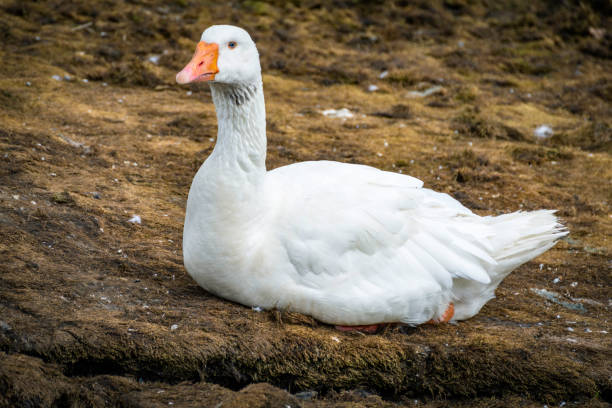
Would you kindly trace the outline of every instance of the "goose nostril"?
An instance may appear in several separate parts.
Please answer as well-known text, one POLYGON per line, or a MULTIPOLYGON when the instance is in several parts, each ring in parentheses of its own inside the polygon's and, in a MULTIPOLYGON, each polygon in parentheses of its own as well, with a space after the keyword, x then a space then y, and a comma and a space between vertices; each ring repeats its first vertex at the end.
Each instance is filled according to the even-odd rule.
POLYGON ((198 67, 203 65, 204 62, 202 60, 198 65, 198 67))

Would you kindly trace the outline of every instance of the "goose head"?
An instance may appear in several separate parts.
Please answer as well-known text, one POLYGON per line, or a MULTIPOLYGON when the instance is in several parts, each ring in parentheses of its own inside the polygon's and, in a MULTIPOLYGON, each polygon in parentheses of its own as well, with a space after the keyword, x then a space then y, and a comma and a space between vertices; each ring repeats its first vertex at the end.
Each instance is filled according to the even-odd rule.
POLYGON ((190 62, 176 75, 176 81, 180 84, 207 81, 232 85, 248 85, 259 81, 261 77, 261 71, 258 52, 255 44, 248 33, 243 28, 227 25, 215 25, 206 29, 203 33, 190 62))

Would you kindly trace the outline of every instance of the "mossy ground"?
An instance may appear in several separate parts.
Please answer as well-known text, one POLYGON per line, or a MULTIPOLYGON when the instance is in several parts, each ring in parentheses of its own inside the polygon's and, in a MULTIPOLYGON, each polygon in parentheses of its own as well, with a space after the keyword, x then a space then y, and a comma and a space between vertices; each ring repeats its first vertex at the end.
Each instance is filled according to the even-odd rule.
POLYGON ((612 226, 611 43, 610 2, 464 1, 460 0, 369 3, 354 1, 237 2, 233 3, 157 0, 85 2, 51 0, 38 2, 0 1, 0 157, 0 406, 212 406, 252 407, 503 406, 581 405, 606 406, 612 398, 610 332, 610 262, 612 226), (478 316, 460 324, 391 329, 374 336, 340 333, 305 316, 276 311, 258 313, 207 294, 187 276, 182 266, 181 237, 185 203, 192 176, 214 146, 216 120, 207 85, 176 86, 173 75, 188 61, 202 30, 215 22, 244 26, 256 39, 262 59, 268 118, 268 164, 271 168, 302 160, 325 159, 363 163, 421 178, 429 188, 449 193, 480 214, 556 207, 572 234, 550 251, 511 274, 478 316), (538 296, 533 288, 557 292, 564 302, 584 305, 576 311, 538 296), (348 108, 357 115, 345 121, 321 116, 326 108, 348 108), (545 123, 555 134, 537 141, 532 131, 545 123), (134 213, 141 216, 142 224, 127 223, 134 213), (414 95, 438 87, 427 97, 414 95))

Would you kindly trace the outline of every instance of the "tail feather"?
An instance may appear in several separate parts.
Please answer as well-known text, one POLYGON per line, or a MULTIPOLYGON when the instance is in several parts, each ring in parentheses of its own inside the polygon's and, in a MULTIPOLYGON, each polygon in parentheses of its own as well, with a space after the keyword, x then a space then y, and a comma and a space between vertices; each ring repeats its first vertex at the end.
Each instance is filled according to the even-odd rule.
POLYGON ((536 257, 554 245, 556 241, 567 234, 568 230, 562 225, 554 214, 555 210, 539 210, 531 212, 516 212, 492 218, 491 226, 495 229, 496 235, 493 239, 494 245, 493 258, 498 261, 498 265, 493 272, 505 276, 513 269, 526 262, 536 257))
POLYGON ((485 284, 463 279, 455 279, 453 286, 453 295, 457 300, 455 304, 455 320, 461 320, 469 318, 476 314, 488 300, 494 297, 495 290, 501 281, 513 270, 522 264, 536 257, 552 247, 559 239, 568 234, 568 229, 556 218, 554 210, 540 210, 531 212, 516 212, 495 217, 485 217, 486 222, 492 231, 492 235, 487 238, 490 240, 491 256, 498 263, 487 269, 491 279, 491 283, 485 284))

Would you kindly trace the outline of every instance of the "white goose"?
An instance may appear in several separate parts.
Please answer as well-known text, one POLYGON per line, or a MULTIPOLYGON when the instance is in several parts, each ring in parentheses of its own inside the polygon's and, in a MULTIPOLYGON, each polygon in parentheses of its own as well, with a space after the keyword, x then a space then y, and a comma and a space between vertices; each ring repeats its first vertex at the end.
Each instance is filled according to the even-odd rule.
POLYGON ((218 121, 218 137, 214 149, 194 177, 188 197, 183 240, 184 264, 189 274, 205 289, 219 296, 245 305, 301 312, 343 330, 375 331, 384 323, 416 324, 466 319, 475 315, 494 294, 496 287, 515 268, 545 251, 567 232, 551 211, 517 212, 494 217, 476 215, 450 196, 423 188, 421 180, 365 166, 326 161, 301 162, 269 171, 265 168, 266 146, 266 126, 264 97, 258 51, 248 32, 236 26, 216 25, 204 31, 192 60, 176 77, 179 84, 200 81, 209 81, 218 121))

